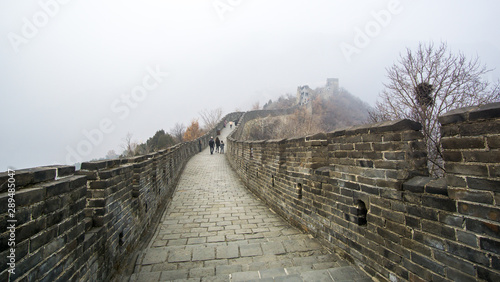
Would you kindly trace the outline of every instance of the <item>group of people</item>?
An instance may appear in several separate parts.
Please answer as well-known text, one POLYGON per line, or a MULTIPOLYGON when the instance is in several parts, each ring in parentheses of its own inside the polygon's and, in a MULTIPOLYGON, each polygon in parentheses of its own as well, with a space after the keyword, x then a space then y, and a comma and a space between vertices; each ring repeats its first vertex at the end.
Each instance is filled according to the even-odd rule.
POLYGON ((224 142, 217 137, 216 137, 215 141, 212 136, 209 141, 210 152, 212 155, 214 151, 214 147, 215 147, 215 151, 222 154, 223 152, 224 154, 224 146, 225 146, 224 142))

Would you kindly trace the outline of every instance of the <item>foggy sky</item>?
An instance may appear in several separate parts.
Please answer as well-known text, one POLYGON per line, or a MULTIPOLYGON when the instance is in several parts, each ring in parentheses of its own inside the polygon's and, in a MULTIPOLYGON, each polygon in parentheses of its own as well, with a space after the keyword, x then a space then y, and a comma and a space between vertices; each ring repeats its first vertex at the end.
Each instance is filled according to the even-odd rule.
MULTIPOLYGON (((80 159, 85 161, 102 157, 111 149, 121 154, 123 139, 130 131, 137 142, 144 142, 158 130, 163 129, 168 132, 178 122, 187 126, 193 118, 198 118, 201 110, 221 107, 226 114, 236 109, 247 110, 258 100, 261 105, 286 93, 295 94, 297 86, 306 84, 313 88, 325 85, 327 78, 338 77, 341 86, 370 104, 374 103, 385 82, 385 69, 394 63, 406 47, 415 47, 420 42, 447 42, 453 52, 463 51, 469 57, 476 56, 491 69, 500 65, 500 45, 498 33, 500 1, 421 1, 245 0, 143 0, 139 1, 125 0, 25 0, 27 1, 0 1, 0 85, 1 105, 0 172, 12 167, 17 169, 52 164, 71 164, 80 159)), ((500 79, 500 71, 496 69, 488 75, 491 80, 500 79)))

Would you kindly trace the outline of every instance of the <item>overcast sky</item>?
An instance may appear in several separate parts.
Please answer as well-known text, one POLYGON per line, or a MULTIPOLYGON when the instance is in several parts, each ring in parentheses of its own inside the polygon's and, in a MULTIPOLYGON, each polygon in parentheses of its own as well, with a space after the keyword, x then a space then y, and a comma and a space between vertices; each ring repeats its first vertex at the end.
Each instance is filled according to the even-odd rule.
MULTIPOLYGON (((389 1, 279 0, 99 0, 35 0, 13 1, 1 0, 0 5, 0 84, 1 106, 0 172, 10 167, 17 169, 52 164, 71 164, 77 161, 104 157, 109 150, 122 151, 120 145, 129 131, 135 141, 144 142, 159 129, 169 130, 178 122, 187 125, 204 109, 222 108, 225 114, 238 109, 247 110, 258 100, 261 105, 286 93, 295 93, 298 85, 322 86, 330 76, 339 78, 341 86, 370 104, 374 103, 385 82, 385 69, 394 63, 406 47, 415 47, 419 42, 446 41, 452 51, 462 51, 469 56, 478 56, 490 69, 500 66, 499 1, 389 1)), ((493 80, 500 78, 500 72, 497 68, 488 77, 493 80)))

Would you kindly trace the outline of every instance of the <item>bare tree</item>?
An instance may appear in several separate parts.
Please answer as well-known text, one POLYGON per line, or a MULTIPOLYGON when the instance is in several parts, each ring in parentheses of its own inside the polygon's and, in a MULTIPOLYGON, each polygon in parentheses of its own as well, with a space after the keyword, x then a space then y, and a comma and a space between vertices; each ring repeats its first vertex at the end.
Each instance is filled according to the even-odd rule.
POLYGON ((205 109, 199 112, 200 115, 204 123, 204 129, 206 130, 210 130, 215 127, 222 117, 222 113, 223 113, 221 108, 218 108, 213 110, 209 110, 205 109))
POLYGON ((463 53, 454 54, 449 51, 445 42, 436 47, 433 43, 425 44, 421 43, 415 52, 407 47, 406 53, 400 55, 399 61, 387 69, 388 83, 384 84, 385 88, 380 95, 381 100, 377 102, 374 110, 369 114, 373 122, 391 119, 407 118, 421 123, 425 141, 427 145, 429 172, 434 176, 442 176, 444 172, 438 116, 457 108, 498 101, 500 97, 498 89, 498 83, 493 87, 482 77, 491 71, 481 64, 478 58, 467 59, 463 53))
POLYGON ((119 157, 118 153, 117 155, 115 151, 116 150, 109 150, 106 155, 105 158, 106 159, 114 159, 119 157))
POLYGON ((174 127, 170 130, 170 134, 175 138, 177 143, 183 142, 183 136, 186 130, 186 127, 181 123, 176 123, 174 127))
POLYGON ((137 142, 132 141, 132 138, 133 134, 131 133, 127 133, 127 134, 123 140, 122 148, 124 149, 123 155, 128 157, 129 156, 134 156, 136 150, 138 145, 137 142))
POLYGON ((365 123, 373 123, 390 120, 392 119, 391 113, 390 115, 385 108, 385 105, 380 102, 377 101, 374 108, 368 109, 368 117, 365 123))
POLYGON ((252 106, 252 110, 259 110, 260 109, 260 105, 259 101, 256 101, 252 106))

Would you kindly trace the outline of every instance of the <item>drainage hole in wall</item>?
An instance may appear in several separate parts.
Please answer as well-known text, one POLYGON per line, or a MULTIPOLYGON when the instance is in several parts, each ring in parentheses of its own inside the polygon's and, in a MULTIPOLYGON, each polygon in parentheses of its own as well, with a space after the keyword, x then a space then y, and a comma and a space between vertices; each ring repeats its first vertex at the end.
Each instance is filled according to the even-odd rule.
POLYGON ((364 202, 360 200, 358 200, 357 203, 357 209, 358 225, 366 225, 367 223, 367 210, 366 206, 364 202))
POLYGON ((296 188, 298 196, 298 199, 302 199, 302 185, 301 183, 297 183, 297 188, 296 188))

